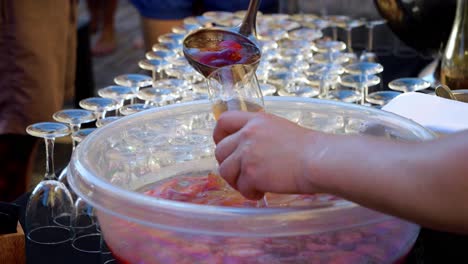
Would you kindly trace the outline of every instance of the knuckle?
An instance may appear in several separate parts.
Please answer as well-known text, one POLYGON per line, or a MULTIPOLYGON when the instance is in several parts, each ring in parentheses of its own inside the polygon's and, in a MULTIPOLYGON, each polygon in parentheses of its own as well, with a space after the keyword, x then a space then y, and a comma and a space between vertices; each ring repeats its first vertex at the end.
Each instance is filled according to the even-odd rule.
POLYGON ((256 127, 254 125, 250 125, 245 127, 241 130, 240 135, 241 139, 246 140, 250 139, 255 135, 256 127))
POLYGON ((214 153, 215 157, 219 164, 220 163, 222 162, 221 158, 222 160, 222 148, 218 146, 217 148, 216 146, 214 153))

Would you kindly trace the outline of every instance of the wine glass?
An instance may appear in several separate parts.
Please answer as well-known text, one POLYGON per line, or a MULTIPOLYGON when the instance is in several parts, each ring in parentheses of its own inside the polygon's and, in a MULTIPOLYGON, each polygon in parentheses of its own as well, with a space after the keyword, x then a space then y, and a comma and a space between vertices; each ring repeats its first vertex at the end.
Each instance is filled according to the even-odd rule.
MULTIPOLYGON (((236 64, 219 68, 212 72, 207 78, 210 99, 212 103, 212 110, 215 118, 217 121, 223 112, 235 110, 250 112, 259 112, 264 111, 264 101, 255 73, 255 68, 247 65, 236 64)), ((263 207, 267 205, 266 198, 264 197, 257 204, 258 207, 263 207)))
MULTIPOLYGON (((150 104, 145 104, 137 103, 135 104, 131 104, 124 106, 119 109, 120 113, 122 116, 126 116, 134 114, 139 112, 153 108, 155 107, 150 104)), ((151 89, 153 88, 149 88, 147 89, 151 89)))
POLYGON ((140 90, 137 95, 137 97, 141 100, 145 101, 145 105, 152 106, 150 105, 161 106, 170 103, 171 103, 177 100, 180 100, 181 98, 180 94, 177 92, 173 90, 175 89, 168 87, 160 86, 158 87, 148 88, 140 90))
POLYGON ((278 89, 278 95, 283 96, 311 97, 316 97, 319 93, 319 88, 311 85, 307 79, 305 73, 291 72, 287 70, 283 70, 281 71, 275 71, 269 78, 269 83, 275 85, 278 89))
MULTIPOLYGON (((110 98, 115 100, 119 102, 120 107, 124 106, 125 99, 126 100, 127 100, 131 99, 133 104, 133 100, 136 96, 135 89, 127 86, 113 85, 102 88, 98 90, 98 95, 104 98, 110 98)), ((120 113, 116 112, 117 116, 120 113)))
POLYGON ((414 78, 408 77, 406 78, 400 78, 393 80, 388 84, 389 88, 395 91, 406 92, 414 92, 423 90, 429 88, 431 85, 431 83, 423 79, 419 78, 414 78))
POLYGON ((159 50, 157 51, 150 51, 145 54, 145 58, 150 60, 157 59, 165 60, 170 57, 174 57, 178 55, 173 51, 169 50, 159 50))
POLYGON ((185 38, 185 34, 169 33, 165 33, 167 34, 160 35, 158 38, 158 42, 161 43, 182 43, 183 39, 185 38))
MULTIPOLYGON (((63 123, 68 124, 71 129, 71 134, 72 134, 80 130, 82 124, 92 122, 96 120, 96 118, 92 112, 88 110, 80 109, 64 109, 66 110, 61 110, 53 114, 53 120, 63 123)), ((58 178, 60 182, 66 182, 66 177, 68 169, 67 165, 61 172, 58 178)), ((72 152, 74 151, 77 143, 72 136, 72 152)))
POLYGON ((324 19, 328 20, 330 23, 331 28, 332 26, 332 39, 333 41, 337 41, 338 39, 338 30, 337 30, 339 22, 340 23, 342 23, 347 21, 351 19, 347 16, 341 15, 327 15, 329 16, 324 16, 324 19))
POLYGON ((28 256, 33 257, 42 263, 66 263, 68 259, 60 259, 65 254, 62 252, 58 253, 69 248, 73 233, 71 226, 71 222, 73 211, 73 200, 69 191, 63 183, 57 180, 54 168, 54 146, 55 138, 67 136, 71 132, 69 127, 64 124, 53 122, 44 122, 31 125, 26 128, 27 133, 33 136, 43 138, 45 143, 46 157, 46 171, 43 180, 35 187, 30 196, 26 207, 25 218, 25 224, 27 244, 28 256))
POLYGON ((346 40, 347 50, 347 54, 352 62, 356 61, 357 57, 355 53, 354 53, 352 37, 352 30, 355 28, 363 26, 365 22, 361 19, 348 19, 346 20, 336 21, 336 25, 346 31, 346 36, 347 42, 346 40))
POLYGON ((371 93, 367 96, 367 101, 372 104, 376 105, 380 107, 385 105, 396 97, 403 93, 400 93, 402 92, 385 90, 383 91, 379 91, 371 93))
POLYGON ((96 130, 96 128, 84 128, 86 129, 81 129, 77 131, 72 133, 71 136, 74 141, 78 143, 77 144, 82 142, 87 136, 96 130))
MULTIPOLYGON (((153 82, 153 78, 149 76, 141 74, 124 74, 118 76, 114 78, 114 83, 120 86, 125 86, 130 87, 134 89, 134 91, 138 92, 141 88, 149 86, 151 86, 153 82)), ((132 104, 136 102, 134 102, 134 97, 130 98, 132 104)))
MULTIPOLYGON (((97 228, 97 219, 94 213, 94 208, 79 196, 75 201, 74 206, 74 210, 72 222, 72 227, 74 234, 72 241, 72 246, 74 257, 80 259, 93 257, 97 261, 100 256, 100 245, 101 235, 97 228)), ((71 134, 72 139, 78 144, 87 136, 97 129, 95 128, 89 128, 85 129, 82 129, 75 131, 71 134)))
POLYGON ((373 49, 374 43, 374 28, 377 26, 382 25, 386 23, 386 20, 380 19, 376 20, 370 20, 365 23, 365 25, 368 31, 368 41, 366 50, 364 50, 360 57, 359 61, 376 62, 377 62, 377 56, 375 52, 374 54, 374 47, 373 49))
MULTIPOLYGON (((80 130, 82 124, 92 122, 97 120, 92 111, 81 109, 64 109, 66 110, 61 110, 53 114, 53 119, 59 122, 68 124, 71 129, 72 134, 80 130)), ((72 140, 73 151, 75 149, 77 142, 72 140)))
MULTIPOLYGON (((353 78, 357 81, 360 82, 360 86, 358 87, 361 91, 362 96, 360 104, 365 106, 367 99, 369 86, 372 86, 380 83, 380 77, 378 82, 374 84, 371 79, 368 79, 367 76, 382 73, 384 68, 381 64, 369 62, 360 62, 352 64, 345 66, 345 72, 349 74, 362 76, 358 78, 353 77, 348 77, 348 81, 353 81, 353 78)), ((351 85, 346 85, 349 86, 351 85)))
POLYGON ((96 121, 96 127, 99 128, 104 126, 117 120, 121 118, 120 116, 111 116, 109 117, 103 118, 96 121))
POLYGON ((371 75, 361 74, 359 75, 347 75, 342 77, 340 81, 340 82, 343 86, 350 87, 360 90, 361 95, 360 105, 367 105, 366 103, 368 87, 376 85, 380 83, 380 78, 374 75, 371 75))
POLYGON ((152 78, 153 82, 159 79, 163 79, 164 75, 164 69, 167 69, 170 65, 168 61, 163 59, 147 59, 143 60, 140 60, 138 64, 141 69, 151 71, 152 75, 152 78))
POLYGON ((81 108, 88 110, 93 111, 96 118, 97 123, 100 119, 105 118, 106 112, 111 111, 117 110, 121 107, 120 102, 110 98, 96 97, 90 97, 92 98, 87 98, 80 101, 79 104, 81 108))

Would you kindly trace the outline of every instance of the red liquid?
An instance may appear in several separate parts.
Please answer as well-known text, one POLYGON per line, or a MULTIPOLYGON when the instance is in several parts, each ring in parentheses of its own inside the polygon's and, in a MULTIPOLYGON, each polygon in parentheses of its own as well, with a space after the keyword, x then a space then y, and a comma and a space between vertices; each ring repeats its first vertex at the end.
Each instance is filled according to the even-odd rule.
MULTIPOLYGON (((104 223, 101 227, 109 248, 119 263, 136 263, 155 264, 176 263, 180 264, 205 263, 209 264, 228 263, 335 263, 388 263, 393 259, 394 263, 401 263, 403 255, 409 250, 408 245, 415 237, 415 226, 393 219, 382 222, 322 233, 283 237, 245 237, 198 234, 151 228, 137 223, 131 222, 98 212, 100 221, 104 223)), ((171 178, 143 188, 141 191, 151 196, 193 203, 241 207, 256 207, 256 202, 245 199, 239 193, 228 186, 222 179, 215 175, 210 175, 196 177, 186 176, 171 178)), ((331 203, 336 202, 338 198, 328 195, 270 195, 268 198, 270 207, 295 206, 331 203)))
POLYGON ((194 60, 206 65, 216 68, 236 64, 250 64, 258 60, 260 56, 257 49, 250 44, 245 43, 241 44, 233 40, 224 40, 219 42, 214 45, 208 45, 201 48, 192 48, 188 50, 188 53, 194 60))

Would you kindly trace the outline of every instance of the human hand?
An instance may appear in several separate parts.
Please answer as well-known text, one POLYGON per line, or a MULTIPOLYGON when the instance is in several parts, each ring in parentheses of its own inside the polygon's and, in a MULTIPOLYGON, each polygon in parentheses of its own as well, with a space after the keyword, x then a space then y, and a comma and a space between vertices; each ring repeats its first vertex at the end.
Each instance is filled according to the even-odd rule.
POLYGON ((213 137, 217 146, 215 153, 216 158, 219 163, 219 173, 229 184, 247 198, 252 199, 261 199, 265 192, 284 193, 308 193, 317 191, 307 180, 308 169, 309 149, 313 148, 316 138, 320 133, 301 127, 291 121, 266 113, 254 113, 234 111, 230 111, 221 114, 214 131, 213 137))

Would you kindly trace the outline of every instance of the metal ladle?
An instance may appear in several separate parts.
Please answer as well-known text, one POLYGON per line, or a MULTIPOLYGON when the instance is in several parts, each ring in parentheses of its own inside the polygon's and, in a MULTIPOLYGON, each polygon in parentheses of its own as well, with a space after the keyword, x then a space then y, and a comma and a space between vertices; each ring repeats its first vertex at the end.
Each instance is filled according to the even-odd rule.
MULTIPOLYGON (((262 53, 254 41, 256 33, 256 18, 261 0, 251 0, 245 16, 240 26, 228 29, 215 27, 209 28, 203 28, 188 34, 183 41, 183 52, 186 59, 193 68, 206 77, 218 68, 216 67, 204 64, 194 59, 190 54, 189 50, 194 48, 198 49, 203 48, 216 47, 219 42, 226 40, 232 40, 240 44, 244 47, 247 48, 249 53, 258 54, 262 53)), ((258 56, 258 59, 249 63, 253 67, 257 67, 260 61, 261 56, 258 56)))
POLYGON ((435 88, 435 94, 439 97, 441 97, 447 99, 453 100, 457 100, 457 99, 449 87, 445 85, 441 84, 435 88))

